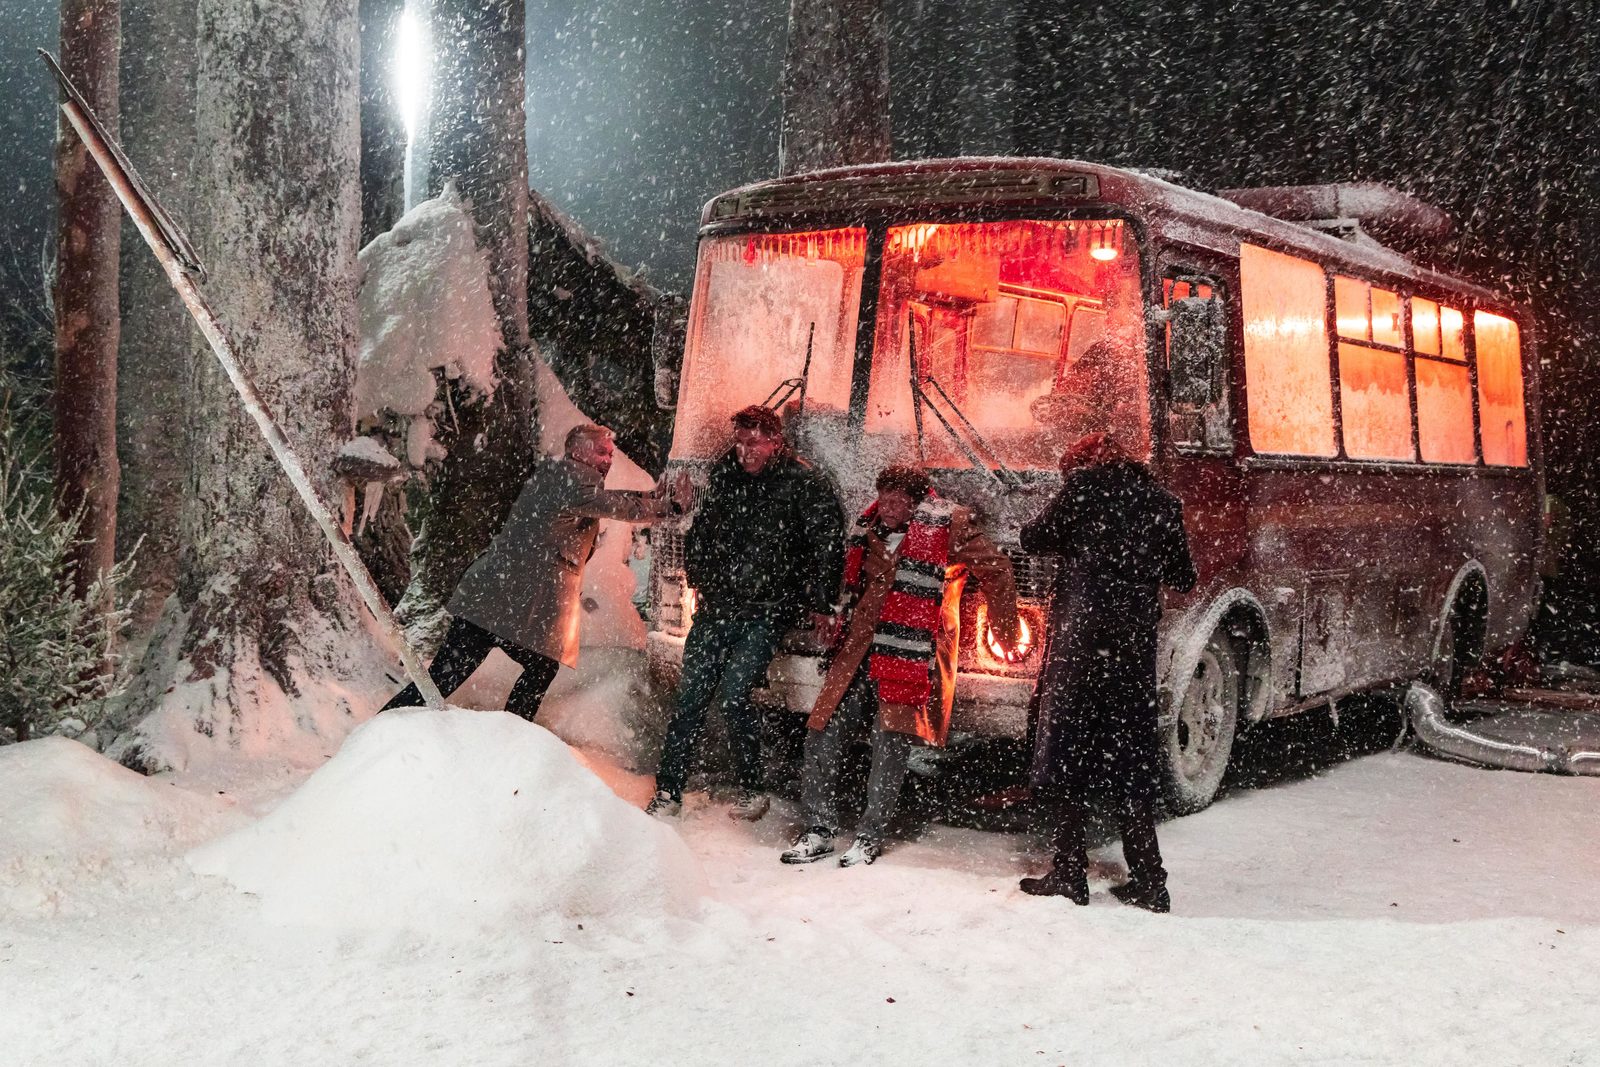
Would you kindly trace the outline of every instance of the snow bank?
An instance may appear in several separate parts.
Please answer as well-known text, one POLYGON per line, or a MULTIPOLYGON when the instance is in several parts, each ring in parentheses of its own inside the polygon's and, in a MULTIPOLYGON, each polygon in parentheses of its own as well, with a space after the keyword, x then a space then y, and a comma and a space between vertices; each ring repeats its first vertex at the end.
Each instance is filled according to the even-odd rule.
POLYGON ((190 853, 190 866, 260 897, 268 917, 280 922, 362 928, 391 927, 433 931, 515 926, 543 917, 645 919, 692 910, 702 881, 696 863, 673 832, 614 795, 548 731, 503 713, 416 709, 386 713, 353 732, 338 754, 262 822, 190 853))
POLYGON ((476 242, 472 221, 452 185, 438 197, 417 205, 360 252, 361 345, 354 394, 357 422, 365 427, 379 422, 386 412, 411 419, 405 446, 411 466, 422 467, 433 440, 431 410, 436 402, 436 369, 451 379, 462 378, 477 392, 489 394, 495 386, 493 359, 502 339, 488 288, 488 263, 476 242))
POLYGON ((152 869, 227 825, 227 806, 158 780, 148 779, 109 760, 79 743, 59 738, 45 738, 0 749, 0 912, 50 914, 94 911, 87 901, 95 895, 124 891, 149 879, 152 869))

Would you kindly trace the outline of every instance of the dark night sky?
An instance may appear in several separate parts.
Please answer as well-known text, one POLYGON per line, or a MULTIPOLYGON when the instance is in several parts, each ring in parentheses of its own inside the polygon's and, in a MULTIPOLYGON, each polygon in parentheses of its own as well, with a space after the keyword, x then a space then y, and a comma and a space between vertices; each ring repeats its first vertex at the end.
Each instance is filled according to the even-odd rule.
MULTIPOLYGON (((1535 0, 1478 6, 1397 0, 1302 3, 1262 0, 1196 5, 1119 0, 1080 10, 1052 0, 885 0, 890 20, 894 135, 898 156, 1026 152, 1177 169, 1201 187, 1355 179, 1390 181, 1472 221, 1459 258, 1464 272, 1535 302, 1543 324, 1552 471, 1567 490, 1589 492, 1588 472, 1600 458, 1584 399, 1599 390, 1600 313, 1585 281, 1600 270, 1600 23, 1587 3, 1535 0)), ((699 207, 714 192, 773 174, 776 164, 779 77, 788 0, 528 0, 528 121, 531 182, 606 243, 620 262, 645 266, 659 285, 686 286, 699 207)), ((49 170, 51 95, 33 48, 55 46, 55 7, 47 0, 0 0, 0 175, 0 286, 37 285, 39 248, 53 222, 49 170)))

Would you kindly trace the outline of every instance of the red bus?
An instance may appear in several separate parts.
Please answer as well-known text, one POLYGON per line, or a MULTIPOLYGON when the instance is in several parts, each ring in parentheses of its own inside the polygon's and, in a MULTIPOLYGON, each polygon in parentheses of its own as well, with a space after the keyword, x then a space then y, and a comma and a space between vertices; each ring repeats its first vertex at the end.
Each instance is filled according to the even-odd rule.
MULTIPOLYGON (((763 182, 724 193, 706 205, 676 412, 672 464, 702 473, 726 441, 729 413, 748 403, 783 403, 798 450, 832 474, 849 511, 866 504, 875 472, 891 460, 921 460, 945 494, 977 508, 1013 558, 1026 614, 1037 629, 1054 579, 1053 561, 1017 552, 1016 531, 1059 484, 1057 457, 1085 431, 1112 430, 1182 498, 1201 583, 1192 593, 1167 599, 1159 645, 1168 803, 1178 812, 1198 810, 1213 799, 1240 728, 1422 676, 1446 683, 1490 649, 1514 642, 1529 623, 1536 599, 1542 487, 1537 446, 1537 369, 1528 314, 1492 291, 1421 267, 1369 237, 1368 229, 1434 223, 1429 208, 1377 186, 1238 192, 1235 199, 1308 220, 1296 223, 1130 170, 1055 159, 961 159, 861 166, 763 182), (1322 222, 1305 202, 1322 197, 1336 210, 1322 222)), ((955 729, 1021 736, 1039 651, 1009 661, 990 645, 980 594, 966 604, 955 729)), ((675 676, 694 596, 682 579, 681 531, 659 529, 653 568, 651 667, 661 680, 675 676)), ((774 664, 763 699, 805 712, 821 681, 814 652, 797 633, 774 664)))

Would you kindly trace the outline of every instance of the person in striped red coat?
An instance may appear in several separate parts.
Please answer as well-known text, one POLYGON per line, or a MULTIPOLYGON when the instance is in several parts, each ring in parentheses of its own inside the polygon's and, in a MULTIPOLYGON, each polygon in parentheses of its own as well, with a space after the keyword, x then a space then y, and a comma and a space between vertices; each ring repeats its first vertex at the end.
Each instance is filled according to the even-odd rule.
POLYGON ((842 866, 872 863, 881 852, 884 835, 896 809, 913 745, 943 746, 947 738, 954 692, 962 592, 968 579, 976 580, 987 601, 989 618, 999 643, 1013 648, 1019 631, 1015 585, 1009 560, 979 529, 970 511, 938 496, 922 469, 891 465, 876 480, 877 498, 856 521, 847 544, 842 632, 809 723, 802 772, 802 802, 809 825, 781 858, 786 863, 811 863, 832 853, 839 828, 838 779, 845 745, 855 733, 871 730, 873 756, 865 809, 851 848, 839 859, 842 866))

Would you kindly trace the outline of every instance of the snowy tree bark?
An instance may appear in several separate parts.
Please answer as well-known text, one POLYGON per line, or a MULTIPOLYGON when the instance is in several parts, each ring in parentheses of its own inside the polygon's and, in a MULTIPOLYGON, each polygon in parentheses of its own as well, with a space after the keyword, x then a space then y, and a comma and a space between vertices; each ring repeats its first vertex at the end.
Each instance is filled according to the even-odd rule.
POLYGON ((413 581, 399 613, 416 630, 435 629, 441 606, 470 562, 484 549, 503 520, 537 456, 535 401, 527 318, 528 196, 525 118, 524 6, 521 0, 433 0, 430 32, 437 49, 431 106, 432 158, 429 195, 436 195, 451 179, 471 206, 480 247, 488 254, 492 298, 501 323, 502 346, 495 359, 500 382, 489 402, 480 402, 463 387, 447 382, 457 425, 444 442, 449 454, 432 486, 427 518, 413 548, 413 581))
MULTIPOLYGON (((179 514, 186 457, 181 432, 196 331, 193 322, 131 220, 125 220, 121 256, 121 334, 118 374, 117 433, 122 474, 116 538, 121 554, 139 545, 131 583, 142 594, 134 615, 136 628, 152 624, 177 581, 179 514)), ((121 113, 122 144, 147 186, 182 225, 192 220, 191 172, 194 144, 195 0, 122 0, 121 113)))
MULTIPOLYGON (((300 0, 292 5, 260 5, 251 0, 198 0, 194 242, 206 267, 205 290, 263 398, 325 500, 348 503, 348 492, 331 474, 332 460, 353 431, 350 396, 359 327, 357 302, 359 49, 356 0, 300 0)), ((191 456, 181 518, 182 558, 177 588, 152 642, 139 692, 162 711, 118 746, 123 761, 146 768, 184 762, 188 729, 241 744, 251 737, 273 737, 282 749, 295 734, 327 735, 353 721, 349 692, 383 688, 376 676, 350 680, 375 664, 352 590, 222 371, 201 342, 195 343, 187 431, 191 456)))
POLYGON ((887 28, 881 0, 791 0, 787 44, 782 79, 783 110, 779 157, 780 173, 786 175, 832 167, 888 160, 891 146, 890 127, 887 28))
MULTIPOLYGON (((88 155, 87 149, 64 118, 58 118, 56 181, 60 209, 54 301, 56 318, 55 431, 57 493, 63 518, 82 514, 72 560, 77 593, 87 596, 98 577, 113 567, 119 470, 116 449, 116 416, 118 321, 118 263, 122 209, 112 189, 88 155)), ((63 0, 61 15, 61 62, 65 71, 115 137, 118 102, 119 10, 117 0, 63 0)))
POLYGON ((362 219, 360 241, 362 246, 392 227, 403 212, 406 134, 395 94, 395 58, 399 24, 405 5, 403 0, 360 0, 361 46, 360 170, 362 219))

